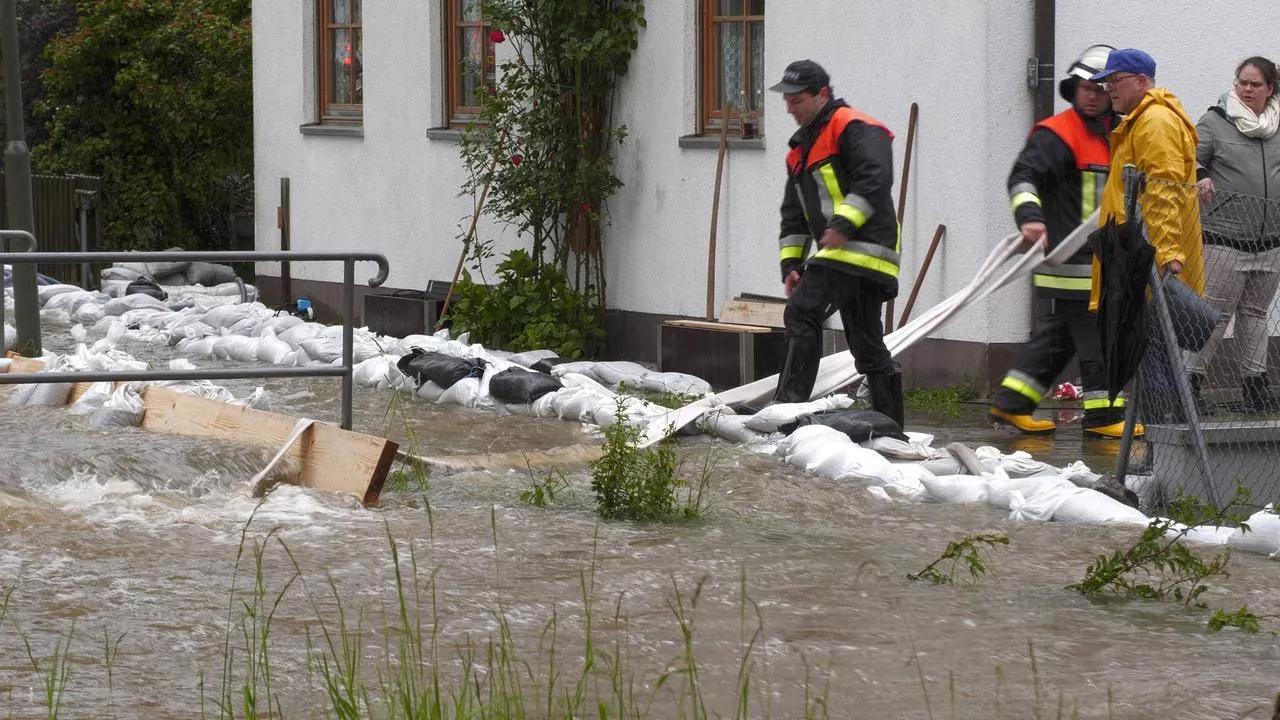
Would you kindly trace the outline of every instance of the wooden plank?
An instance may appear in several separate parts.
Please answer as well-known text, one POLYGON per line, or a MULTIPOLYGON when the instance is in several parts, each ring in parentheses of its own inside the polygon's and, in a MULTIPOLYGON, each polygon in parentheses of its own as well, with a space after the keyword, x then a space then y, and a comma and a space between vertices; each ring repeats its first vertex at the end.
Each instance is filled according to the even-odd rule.
MULTIPOLYGON (((344 430, 333 424, 315 422, 286 453, 300 467, 298 484, 313 489, 354 494, 367 506, 376 504, 399 445, 383 438, 344 430)), ((150 431, 199 436, 245 442, 277 449, 287 441, 299 419, 292 417, 183 394, 163 387, 146 386, 142 393, 145 409, 142 428, 150 431)), ((12 372, 38 372, 43 366, 43 361, 10 354, 12 372)), ((82 394, 90 383, 78 383, 75 388, 82 394)))
MULTIPOLYGON (((327 423, 316 422, 289 451, 288 456, 298 461, 300 466, 299 485, 314 489, 355 494, 367 505, 375 504, 399 445, 386 439, 345 430, 327 423)), ((296 418, 183 394, 160 387, 145 387, 143 397, 146 409, 142 426, 146 430, 242 441, 277 448, 285 443, 297 422, 296 418)))
POLYGON ((670 326, 696 328, 716 331, 745 333, 766 333, 773 332, 775 328, 753 325, 728 323, 713 321, 687 320, 668 320, 664 324, 670 326))
POLYGON ((738 299, 734 299, 726 302, 722 310, 719 320, 724 323, 729 323, 764 326, 774 328, 784 327, 783 315, 786 306, 786 302, 773 302, 738 299))
MULTIPOLYGON (((40 372, 44 366, 44 361, 36 358, 30 358, 20 355, 10 350, 6 355, 11 361, 9 371, 32 373, 40 372)), ((82 396, 90 387, 92 383, 83 382, 74 384, 68 399, 68 404, 72 404, 82 396)))

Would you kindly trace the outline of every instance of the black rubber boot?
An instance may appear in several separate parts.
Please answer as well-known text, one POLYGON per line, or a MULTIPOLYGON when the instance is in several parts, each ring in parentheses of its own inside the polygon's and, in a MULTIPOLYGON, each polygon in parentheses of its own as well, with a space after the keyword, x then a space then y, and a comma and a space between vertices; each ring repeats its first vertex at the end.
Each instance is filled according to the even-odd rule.
POLYGON ((1280 412, 1280 400, 1270 391, 1266 373, 1254 376, 1246 376, 1242 378, 1242 394, 1244 407, 1247 411, 1265 413, 1280 412))
POLYGON ((779 381, 773 400, 779 403, 801 403, 810 401, 818 370, 819 360, 812 343, 803 340, 791 339, 787 345, 787 353, 783 367, 779 375, 779 381))
POLYGON ((866 379, 870 395, 871 405, 873 410, 887 416, 898 424, 900 428, 904 428, 905 418, 905 406, 901 373, 868 375, 866 379))
POLYGON ((1189 377, 1194 401, 1198 416, 1211 416, 1216 414, 1216 404, 1208 400, 1203 394, 1203 390, 1206 379, 1204 375, 1197 373, 1191 373, 1189 377))

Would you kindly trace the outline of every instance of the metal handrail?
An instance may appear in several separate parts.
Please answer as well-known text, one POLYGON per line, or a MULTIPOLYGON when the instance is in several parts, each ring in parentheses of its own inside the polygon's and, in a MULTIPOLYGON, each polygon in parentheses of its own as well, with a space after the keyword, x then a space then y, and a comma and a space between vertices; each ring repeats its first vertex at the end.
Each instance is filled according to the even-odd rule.
POLYGON ((278 251, 163 251, 145 252, 0 253, 0 264, 65 263, 169 262, 188 261, 221 262, 343 262, 342 307, 343 315, 342 364, 338 366, 279 368, 258 366, 241 369, 205 369, 189 371, 164 370, 146 371, 0 374, 0 386, 39 383, 63 383, 112 381, 230 379, 280 377, 340 377, 342 381, 342 428, 350 431, 352 423, 354 290, 354 262, 376 262, 379 273, 367 280, 368 286, 379 287, 389 275, 389 263, 382 253, 278 251))

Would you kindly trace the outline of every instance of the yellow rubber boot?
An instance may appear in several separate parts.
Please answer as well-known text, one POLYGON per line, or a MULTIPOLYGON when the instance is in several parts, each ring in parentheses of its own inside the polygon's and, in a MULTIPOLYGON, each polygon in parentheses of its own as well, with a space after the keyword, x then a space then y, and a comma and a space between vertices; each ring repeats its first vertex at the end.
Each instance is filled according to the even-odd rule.
MULTIPOLYGON (((1108 425, 1089 428, 1085 428, 1083 431, 1086 436, 1113 439, 1119 439, 1123 437, 1124 427, 1124 422, 1120 421, 1108 425)), ((1136 423, 1134 427, 1134 437, 1143 437, 1145 433, 1145 429, 1142 424, 1136 423)))
POLYGON ((1056 424, 1049 420, 1037 420, 1030 414, 1015 414, 1001 410, 993 406, 990 410, 990 416, 997 422, 1011 426, 1026 434, 1047 434, 1056 431, 1056 424))

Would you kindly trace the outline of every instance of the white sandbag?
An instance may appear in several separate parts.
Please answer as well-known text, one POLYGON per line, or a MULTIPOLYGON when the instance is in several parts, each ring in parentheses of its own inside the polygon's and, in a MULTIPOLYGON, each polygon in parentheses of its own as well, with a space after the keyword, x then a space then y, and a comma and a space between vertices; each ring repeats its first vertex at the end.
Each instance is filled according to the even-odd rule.
POLYGON ((675 372, 660 372, 648 371, 642 375, 639 384, 639 388, 648 391, 662 393, 674 393, 686 395, 703 396, 711 392, 711 385, 706 381, 690 374, 675 372))
POLYGON ((229 403, 235 400, 234 395, 226 388, 204 380, 195 380, 193 381, 162 381, 151 383, 157 386, 176 392, 206 399, 229 403))
POLYGON ((1246 532, 1237 528, 1229 537, 1228 545, 1234 549, 1267 555, 1273 559, 1280 557, 1280 516, 1275 513, 1272 505, 1267 505, 1265 509, 1255 513, 1245 520, 1250 529, 1246 532))
POLYGON ((134 281, 127 280, 103 279, 100 284, 100 290, 109 297, 114 298, 124 297, 129 284, 134 281))
POLYGON ((60 293, 49 298, 43 305, 43 311, 62 311, 71 314, 83 304, 89 302, 97 302, 100 297, 103 302, 107 299, 99 293, 76 289, 75 291, 60 293))
POLYGON ((1081 461, 1075 461, 1061 469, 1061 475, 1077 486, 1091 488, 1095 486, 1097 482, 1101 477, 1101 474, 1094 472, 1086 465, 1081 461))
POLYGON ((777 432, 779 426, 795 422, 800 416, 828 410, 851 408, 853 401, 846 395, 840 394, 826 397, 804 403, 779 403, 763 408, 746 422, 746 427, 762 432, 777 432))
POLYGON ((451 387, 444 391, 437 401, 443 404, 453 404, 474 408, 480 397, 480 378, 467 377, 455 382, 451 387))
POLYGON ((293 315, 285 314, 274 314, 263 322, 256 331, 258 335, 264 335, 268 332, 278 335, 288 329, 306 323, 303 319, 293 315))
POLYGON ((114 265, 104 269, 100 273, 100 278, 104 280, 123 280, 129 282, 135 281, 142 276, 137 269, 123 265, 114 265))
POLYGON ((79 323, 92 324, 97 322, 105 317, 105 311, 102 304, 94 302, 81 304, 71 315, 72 321, 79 323))
POLYGON ((152 296, 140 293, 136 293, 120 297, 113 298, 104 304, 104 313, 108 316, 119 316, 129 311, 144 308, 149 308, 166 312, 171 311, 164 302, 152 296))
POLYGON ((597 401, 591 411, 591 419, 594 423, 602 428, 611 427, 617 420, 620 406, 624 422, 639 427, 645 427, 652 420, 668 412, 668 409, 633 396, 620 395, 612 398, 603 398, 597 401))
MULTIPOLYGON (((385 379, 388 367, 395 368, 398 358, 386 355, 369 359, 356 365, 353 369, 352 374, 353 381, 357 386, 370 387, 375 387, 379 381, 385 379)), ((287 344, 279 343, 285 347, 287 353, 287 344)))
POLYGON ((112 394, 101 407, 91 415, 89 421, 91 425, 101 427, 136 427, 141 424, 144 413, 144 403, 137 390, 133 388, 131 384, 123 384, 114 390, 112 394))
POLYGON ((1028 453, 1024 451, 1016 451, 1007 455, 997 453, 994 458, 1010 477, 1022 477, 1040 474, 1056 472, 1056 468, 1041 461, 1036 460, 1028 453))
POLYGON ((559 356, 554 351, 547 349, 538 349, 511 355, 508 360, 513 363, 530 369, 534 364, 542 360, 558 358, 559 356))
POLYGON ((1073 492, 1059 506, 1052 515, 1052 521, 1075 524, 1122 524, 1145 525, 1150 519, 1140 511, 1098 491, 1086 488, 1077 488, 1073 487, 1073 492))
POLYGON ((47 310, 39 310, 39 317, 42 322, 46 324, 69 324, 71 321, 71 315, 67 311, 59 309, 47 310))
MULTIPOLYGON (((575 374, 585 376, 599 383, 605 383, 596 373, 596 368, 599 363, 588 361, 574 361, 556 365, 551 368, 551 375, 558 377, 562 377, 569 374, 575 374)), ((613 385, 608 383, 610 387, 613 385)))
POLYGON ((897 478, 891 463, 876 451, 850 443, 845 446, 836 446, 836 451, 811 470, 821 476, 836 479, 858 479, 882 483, 897 478))
POLYGON ((524 416, 548 419, 558 417, 554 399, 554 395, 558 392, 564 392, 564 388, 544 395, 530 403, 524 404, 504 404, 503 408, 510 413, 524 416))
POLYGON ((987 502, 989 492, 987 479, 982 477, 970 475, 948 475, 923 478, 921 482, 927 491, 929 500, 941 503, 983 503, 987 502))
POLYGON ((1046 522, 1052 519, 1054 514, 1058 509, 1071 495, 1087 491, 1080 488, 1065 488, 1061 487, 1041 492, 1030 498, 1025 497, 1018 490, 1011 491, 1010 510, 1009 520, 1016 521, 1046 522))
MULTIPOLYGON (((279 339, 273 330, 269 328, 267 334, 258 337, 256 356, 258 361, 272 365, 281 364, 284 359, 292 350, 289 344, 279 339)), ((375 377, 370 384, 377 384, 375 377)))
POLYGON ((928 500, 928 491, 923 483, 924 479, 933 477, 933 475, 916 463, 892 463, 893 475, 881 486, 889 499, 904 502, 923 502, 928 500))
POLYGON ((205 358, 214 356, 215 341, 219 339, 216 337, 204 337, 196 339, 184 339, 177 344, 178 351, 188 356, 205 358))
POLYGON ((961 461, 944 448, 937 457, 920 462, 922 466, 934 475, 948 475, 963 474, 966 469, 961 461))
POLYGON ((566 388, 578 388, 586 390, 600 397, 615 397, 616 393, 612 390, 599 382, 591 376, 579 373, 563 373, 559 374, 553 373, 553 376, 558 377, 566 388))
POLYGON ((605 385, 616 389, 620 383, 629 387, 635 388, 640 386, 649 369, 637 363, 628 361, 610 361, 597 363, 593 374, 605 385))
POLYGON ((230 335, 220 339, 224 340, 223 348, 227 354, 228 358, 240 362, 248 363, 256 360, 258 347, 262 339, 236 335, 230 335))
POLYGON ((278 337, 296 350, 300 349, 299 343, 304 340, 309 340, 315 338, 324 330, 325 326, 319 323, 309 322, 304 322, 288 328, 283 331, 278 332, 278 337))
POLYGON ((1220 546, 1227 545, 1238 530, 1238 528, 1227 526, 1196 526, 1188 529, 1183 536, 1185 541, 1199 544, 1220 546))
MULTIPOLYGON (((593 421, 593 409, 599 401, 609 396, 590 387, 582 386, 571 386, 566 382, 565 388, 548 396, 554 398, 550 401, 558 417, 563 420, 581 423, 593 421)), ((578 377, 586 377, 580 375, 574 374, 578 377)))
MULTIPOLYGON (((446 390, 433 382, 429 380, 420 385, 416 390, 415 394, 422 399, 432 402, 439 402, 446 390)), ((411 382, 405 385, 406 388, 413 386, 411 382)))
POLYGON ((862 447, 870 449, 889 457, 904 460, 926 460, 945 455, 947 451, 930 447, 932 436, 926 436, 930 441, 914 440, 903 441, 895 438, 884 436, 879 436, 860 443, 862 447))
POLYGON ((51 284, 37 286, 37 293, 39 302, 42 307, 52 298, 57 295, 75 292, 84 292, 80 287, 68 284, 51 284))
POLYGON ((204 314, 203 322, 215 328, 228 328, 249 316, 252 309, 247 305, 235 305, 224 305, 212 308, 204 314))
POLYGON ((785 457, 790 456, 803 444, 811 440, 825 438, 827 442, 839 442, 840 437, 847 442, 851 442, 845 434, 829 426, 817 425, 801 426, 789 435, 778 442, 776 453, 785 457))
POLYGON ((745 421, 750 416, 742 416, 722 411, 710 411, 697 422, 697 427, 705 433, 733 443, 746 444, 762 442, 769 438, 769 434, 759 432, 745 427, 745 421))
POLYGON ((165 307, 158 308, 150 307, 145 307, 126 311, 118 316, 120 324, 127 328, 158 328, 163 326, 168 318, 172 317, 172 311, 165 307))
POLYGON ((270 395, 263 387, 258 387, 247 397, 240 399, 233 399, 229 404, 257 410, 271 411, 274 404, 270 395))
POLYGON ((1050 475, 1014 478, 1006 476, 988 478, 988 502, 994 507, 1007 510, 1011 509, 1015 496, 1025 499, 1037 497, 1041 493, 1075 488, 1074 484, 1063 475, 1050 475))

